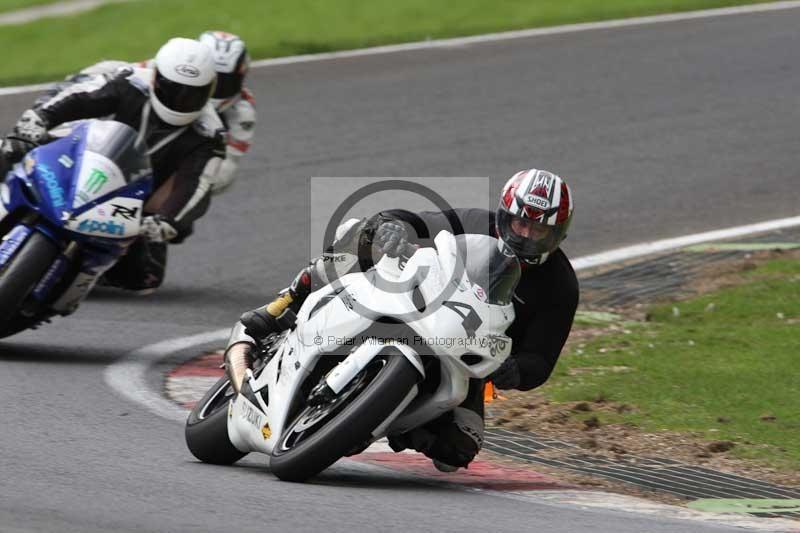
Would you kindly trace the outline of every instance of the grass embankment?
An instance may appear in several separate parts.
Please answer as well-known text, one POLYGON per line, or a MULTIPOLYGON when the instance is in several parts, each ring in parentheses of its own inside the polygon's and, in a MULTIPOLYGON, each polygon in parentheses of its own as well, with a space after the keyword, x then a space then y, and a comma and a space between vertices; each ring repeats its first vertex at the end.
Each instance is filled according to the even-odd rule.
POLYGON ((126 4, 108 5, 87 13, 55 19, 45 19, 21 26, 5 26, 0 33, 0 49, 8 50, 0 77, 0 85, 54 80, 100 59, 136 60, 152 56, 165 40, 173 36, 194 36, 207 29, 221 29, 240 34, 246 39, 255 58, 271 57, 346 49, 435 38, 452 37, 532 27, 591 21, 762 2, 750 0, 405 0, 276 0, 257 2, 250 0, 231 0, 223 2, 208 0, 143 0, 126 4))
POLYGON ((622 332, 599 338, 575 348, 561 360, 554 376, 545 390, 556 401, 594 400, 598 397, 635 406, 634 412, 599 414, 601 423, 631 422, 646 431, 670 431, 693 432, 714 440, 727 439, 737 444, 731 453, 740 457, 763 460, 775 466, 800 470, 800 261, 774 260, 742 275, 746 281, 741 285, 707 294, 688 301, 654 307, 648 314, 649 320, 640 324, 626 323, 622 332))

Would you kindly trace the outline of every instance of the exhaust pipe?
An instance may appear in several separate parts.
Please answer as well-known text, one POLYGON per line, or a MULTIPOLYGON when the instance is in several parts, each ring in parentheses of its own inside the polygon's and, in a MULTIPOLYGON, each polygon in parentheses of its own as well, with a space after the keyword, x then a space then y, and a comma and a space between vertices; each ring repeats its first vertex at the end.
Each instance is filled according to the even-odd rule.
POLYGON ((251 353, 252 347, 249 343, 244 342, 240 342, 231 346, 226 350, 224 358, 224 365, 232 385, 237 394, 240 392, 241 386, 245 377, 245 373, 252 363, 251 353))

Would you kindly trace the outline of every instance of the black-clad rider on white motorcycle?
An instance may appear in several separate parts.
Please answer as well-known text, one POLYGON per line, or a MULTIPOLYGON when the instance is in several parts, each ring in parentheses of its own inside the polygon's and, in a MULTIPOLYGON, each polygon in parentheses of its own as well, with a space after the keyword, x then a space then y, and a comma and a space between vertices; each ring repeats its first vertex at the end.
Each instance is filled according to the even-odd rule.
MULTIPOLYGON (((568 259, 559 247, 571 222, 573 205, 571 191, 562 178, 547 171, 532 169, 517 173, 509 179, 502 191, 497 212, 480 209, 455 209, 444 212, 412 212, 401 210, 386 211, 370 219, 350 219, 337 228, 334 243, 322 256, 312 261, 274 301, 263 307, 244 314, 234 329, 228 348, 241 343, 255 345, 255 338, 262 338, 291 326, 284 318, 287 307, 296 312, 309 293, 331 281, 326 265, 333 265, 338 276, 351 271, 366 271, 375 261, 373 251, 396 258, 411 243, 429 247, 439 231, 482 234, 498 238, 505 251, 516 255, 523 266, 522 276, 515 292, 514 305, 516 318, 506 333, 512 338, 512 355, 490 378, 499 389, 529 390, 541 385, 549 378, 570 331, 578 301, 578 281, 568 259)), ((399 436, 391 436, 389 443, 396 452, 410 447, 432 458, 438 469, 448 471, 469 465, 482 446, 484 428, 483 381, 471 380, 469 394, 461 405, 424 426, 399 436)))

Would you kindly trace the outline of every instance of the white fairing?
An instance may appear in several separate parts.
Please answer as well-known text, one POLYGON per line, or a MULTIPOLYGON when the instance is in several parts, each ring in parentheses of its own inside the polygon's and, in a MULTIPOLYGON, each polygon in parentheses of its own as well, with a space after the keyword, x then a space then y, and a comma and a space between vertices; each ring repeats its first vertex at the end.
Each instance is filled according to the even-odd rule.
POLYGON ((99 237, 119 239, 126 239, 138 236, 141 218, 142 200, 125 197, 117 197, 100 204, 64 224, 66 228, 81 234, 99 237))
MULTIPOLYGON (((138 235, 142 208, 142 200, 128 197, 113 197, 81 214, 65 222, 65 228, 82 234, 113 239, 127 239, 138 235)), ((82 155, 72 203, 73 210, 102 197, 106 197, 127 184, 123 173, 116 163, 101 154, 87 150, 82 155)), ((102 121, 90 130, 90 136, 103 131, 102 121)))
POLYGON ((103 155, 93 152, 87 151, 83 153, 81 166, 78 177, 76 190, 72 207, 76 209, 103 196, 116 189, 123 187, 126 183, 123 173, 115 163, 103 155))
POLYGON ((374 438, 404 432, 427 422, 459 405, 466 397, 470 378, 484 378, 500 366, 510 353, 512 340, 503 334, 514 320, 513 304, 493 305, 486 302, 485 292, 474 285, 460 269, 455 237, 442 231, 435 239, 436 247, 419 249, 401 270, 398 260, 385 257, 370 272, 349 274, 340 278, 341 286, 328 285, 310 295, 298 313, 297 327, 286 335, 277 351, 257 378, 246 379, 253 391, 269 391, 259 417, 252 413, 258 407, 239 394, 229 407, 228 432, 232 443, 240 450, 270 453, 288 424, 289 409, 302 384, 325 353, 350 354, 325 376, 326 383, 334 393, 341 391, 373 358, 389 346, 397 349, 425 376, 419 351, 425 338, 425 349, 440 360, 442 380, 434 393, 420 396, 416 387, 403 404, 375 431, 374 438), (378 316, 401 319, 409 328, 394 329, 393 339, 372 337, 378 316), (461 309, 473 309, 480 318, 478 326, 468 333, 461 309), (417 310, 413 296, 416 289, 426 304, 425 311, 417 310), (460 359, 466 352, 479 356, 480 361, 468 364, 460 359), (362 334, 370 336, 353 343, 362 334), (394 283, 394 291, 386 285, 394 283))

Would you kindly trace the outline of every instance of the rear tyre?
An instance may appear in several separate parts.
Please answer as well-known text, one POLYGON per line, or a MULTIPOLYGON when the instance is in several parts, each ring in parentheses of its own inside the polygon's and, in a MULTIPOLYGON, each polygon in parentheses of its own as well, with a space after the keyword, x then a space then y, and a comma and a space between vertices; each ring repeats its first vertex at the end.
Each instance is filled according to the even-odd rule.
POLYGON ((4 337, 15 333, 20 328, 11 328, 11 322, 18 313, 23 303, 42 278, 58 256, 59 252, 57 245, 44 235, 35 230, 23 244, 0 273, 0 337, 4 337))
POLYGON ((416 369, 400 351, 389 346, 380 354, 339 393, 333 401, 321 406, 307 406, 287 427, 273 450, 270 462, 271 472, 281 480, 298 482, 307 480, 371 439, 372 433, 403 401, 418 381, 419 373, 416 369))
POLYGON ((195 406, 188 417, 185 429, 185 436, 187 445, 192 454, 202 462, 221 465, 231 465, 248 454, 237 450, 230 441, 227 428, 227 421, 228 403, 234 398, 235 393, 227 375, 221 378, 203 397, 195 406))

